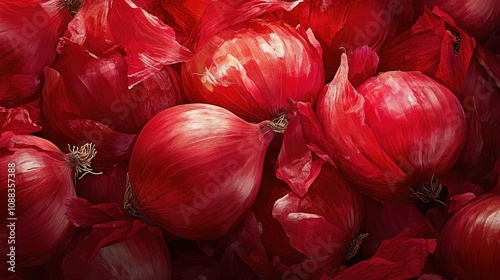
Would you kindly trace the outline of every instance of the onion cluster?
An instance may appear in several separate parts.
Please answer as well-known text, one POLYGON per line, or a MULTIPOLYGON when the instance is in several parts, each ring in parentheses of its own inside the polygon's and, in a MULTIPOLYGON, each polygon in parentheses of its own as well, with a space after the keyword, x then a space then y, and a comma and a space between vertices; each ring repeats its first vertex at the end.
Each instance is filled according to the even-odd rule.
POLYGON ((114 279, 203 279, 207 280, 308 279, 497 279, 500 237, 500 55, 500 6, 498 1, 378 0, 84 0, 4 0, 0 2, 0 197, 5 198, 0 205, 0 278, 33 280, 114 279))

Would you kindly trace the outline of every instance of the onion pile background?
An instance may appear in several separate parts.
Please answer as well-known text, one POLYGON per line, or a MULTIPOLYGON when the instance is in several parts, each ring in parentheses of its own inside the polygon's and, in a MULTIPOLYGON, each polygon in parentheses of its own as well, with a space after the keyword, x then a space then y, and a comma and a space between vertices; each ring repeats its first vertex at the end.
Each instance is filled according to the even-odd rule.
POLYGON ((496 279, 500 273, 500 6, 499 1, 373 0, 363 1, 281 0, 1 0, 0 5, 0 225, 0 279, 271 279, 424 279, 496 279))

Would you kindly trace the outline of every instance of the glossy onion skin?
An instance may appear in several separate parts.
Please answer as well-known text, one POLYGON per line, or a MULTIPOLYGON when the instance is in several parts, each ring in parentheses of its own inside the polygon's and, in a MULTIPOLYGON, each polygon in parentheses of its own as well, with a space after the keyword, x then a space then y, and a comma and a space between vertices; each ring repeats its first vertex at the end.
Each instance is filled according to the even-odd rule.
POLYGON ((155 116, 145 127, 138 138, 130 159, 130 179, 135 206, 140 213, 176 235, 190 239, 212 239, 222 236, 237 226, 245 211, 249 209, 255 200, 262 174, 263 163, 266 150, 274 134, 265 123, 251 124, 244 121, 225 109, 208 104, 188 104, 170 108, 155 116))
POLYGON ((487 194, 465 205, 448 220, 441 232, 437 243, 436 258, 437 263, 444 273, 451 278, 457 276, 461 279, 497 279, 500 274, 500 194, 496 193, 494 194, 487 194))
POLYGON ((335 156, 334 160, 345 177, 364 194, 382 202, 402 203, 411 201, 412 188, 416 187, 418 183, 430 181, 432 175, 438 176, 449 170, 455 163, 465 142, 466 132, 465 115, 457 98, 445 87, 419 72, 406 72, 394 71, 382 73, 367 80, 355 90, 347 80, 347 62, 344 58, 339 71, 318 103, 318 115, 324 126, 327 140, 332 144, 335 156))
POLYGON ((1 142, 0 151, 0 163, 5 169, 0 174, 0 178, 4 183, 0 188, 0 196, 6 200, 0 207, 1 214, 0 245, 1 252, 7 252, 1 256, 1 265, 2 273, 9 272, 6 267, 8 258, 6 255, 9 251, 10 246, 15 246, 16 268, 29 267, 41 264, 52 258, 56 247, 62 245, 64 238, 70 234, 71 226, 65 215, 66 210, 63 199, 75 196, 73 181, 74 166, 62 152, 52 143, 44 139, 30 135, 18 135, 11 138, 9 144, 1 142), (7 240, 11 230, 6 226, 12 222, 7 220, 8 208, 7 198, 8 194, 8 179, 12 179, 15 186, 15 206, 14 215, 17 219, 15 223, 15 244, 8 244, 7 240), (10 163, 15 163, 15 177, 8 176, 7 168, 10 163))
POLYGON ((248 121, 259 121, 275 118, 287 104, 285 99, 290 98, 297 101, 312 101, 321 90, 324 82, 323 66, 320 54, 299 32, 286 24, 279 21, 264 19, 252 19, 225 29, 213 36, 196 54, 194 59, 183 64, 182 71, 182 77, 186 95, 190 101, 207 103, 217 105, 225 108, 248 121))

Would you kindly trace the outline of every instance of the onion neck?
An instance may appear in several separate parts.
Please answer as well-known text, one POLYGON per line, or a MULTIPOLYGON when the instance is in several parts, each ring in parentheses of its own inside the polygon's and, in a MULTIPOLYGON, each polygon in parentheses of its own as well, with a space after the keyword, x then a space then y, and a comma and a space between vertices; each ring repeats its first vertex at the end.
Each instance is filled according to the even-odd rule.
POLYGON ((360 234, 351 241, 349 245, 349 249, 346 258, 348 260, 355 256, 361 245, 362 244, 362 240, 368 236, 368 233, 364 233, 366 234, 360 234))
POLYGON ((75 181, 82 178, 87 174, 99 175, 103 172, 93 172, 91 165, 91 160, 96 156, 97 152, 95 148, 95 145, 91 143, 88 143, 80 147, 73 146, 67 145, 71 155, 71 161, 75 163, 75 172, 74 177, 75 181))
POLYGON ((61 4, 63 7, 68 9, 72 14, 73 15, 75 15, 83 4, 83 1, 81 0, 61 0, 61 4))
POLYGON ((272 132, 283 134, 286 129, 288 122, 287 116, 284 112, 279 115, 275 119, 266 121, 266 124, 274 131, 272 132))
POLYGON ((132 192, 131 185, 129 178, 129 173, 127 173, 126 182, 126 187, 124 197, 124 206, 123 204, 124 209, 127 213, 133 217, 141 218, 142 219, 144 218, 139 212, 135 206, 134 201, 134 197, 132 192))
POLYGON ((415 197, 420 199, 423 203, 437 202, 443 205, 445 205, 445 203, 438 199, 441 191, 442 190, 442 186, 438 181, 434 174, 432 176, 429 183, 425 182, 420 182, 417 186, 416 188, 409 188, 412 192, 411 197, 415 197))

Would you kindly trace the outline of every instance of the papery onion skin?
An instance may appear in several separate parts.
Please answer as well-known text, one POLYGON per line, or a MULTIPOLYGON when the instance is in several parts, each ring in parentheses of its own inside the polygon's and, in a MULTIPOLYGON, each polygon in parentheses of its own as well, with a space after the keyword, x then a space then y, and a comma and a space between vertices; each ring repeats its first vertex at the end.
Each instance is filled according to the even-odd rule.
POLYGON ((434 7, 433 11, 426 9, 424 13, 415 23, 412 27, 393 39, 387 42, 382 49, 378 52, 380 59, 378 71, 382 72, 399 70, 404 71, 419 71, 432 78, 449 88, 452 92, 457 93, 463 85, 467 72, 468 67, 476 44, 475 40, 464 31, 458 27, 449 15, 434 7))
POLYGON ((225 108, 248 121, 262 121, 268 119, 274 119, 286 106, 286 99, 290 98, 297 101, 313 101, 323 86, 324 79, 323 68, 321 58, 316 49, 294 29, 282 22, 270 19, 252 19, 227 28, 219 32, 201 46, 194 59, 183 64, 182 71, 183 83, 187 98, 192 102, 202 102, 217 105, 225 108))
POLYGON ((263 163, 266 150, 274 134, 266 122, 251 125, 225 109, 211 105, 201 104, 190 104, 176 106, 165 110, 153 118, 144 128, 138 138, 130 159, 130 180, 134 206, 139 213, 154 221, 167 230, 186 239, 211 239, 219 237, 234 229, 241 220, 244 212, 250 208, 257 194, 262 172, 263 163))
POLYGON ((149 119, 164 109, 178 104, 181 95, 180 78, 176 72, 170 67, 165 67, 144 81, 128 89, 127 66, 123 51, 118 47, 108 50, 105 56, 97 57, 83 47, 72 42, 67 39, 62 39, 58 49, 60 54, 56 63, 50 68, 45 69, 45 81, 42 98, 45 124, 43 130, 44 136, 52 141, 61 148, 68 144, 79 145, 81 141, 89 141, 95 144, 100 152, 94 160, 94 165, 108 167, 123 161, 129 157, 136 136, 149 119))
POLYGON ((6 201, 0 205, 1 215, 0 239, 4 241, 0 244, 1 256, 1 274, 10 272, 7 270, 9 258, 10 246, 15 246, 15 269, 40 265, 54 257, 57 252, 57 247, 70 235, 72 226, 66 218, 65 213, 64 198, 76 196, 73 184, 75 167, 69 156, 64 154, 52 143, 44 139, 35 136, 25 135, 10 136, 3 134, 0 144, 0 162, 5 169, 0 174, 0 178, 4 183, 0 189, 0 194, 6 201), (15 223, 15 244, 6 242, 12 234, 8 225, 15 223), (15 189, 15 202, 13 207, 8 206, 7 198, 12 196, 11 189, 15 189), (10 216, 18 219, 14 221, 7 221, 10 216), (13 208, 13 215, 9 215, 9 208, 13 208))
POLYGON ((81 8, 70 23, 64 35, 72 41, 83 46, 96 55, 102 56, 110 49, 118 45, 122 46, 127 54, 125 58, 127 65, 128 84, 130 88, 152 76, 165 66, 184 61, 192 58, 192 53, 176 41, 175 33, 173 29, 162 22, 156 17, 151 15, 135 5, 131 0, 86 0, 81 8))
POLYGON ((493 35, 500 25, 500 3, 496 0, 477 1, 471 0, 425 0, 414 2, 418 5, 420 1, 429 8, 437 6, 443 11, 449 14, 462 29, 472 36, 482 41, 493 35))
POLYGON ((335 74, 340 62, 340 56, 343 50, 352 51, 359 47, 367 46, 378 52, 387 40, 391 39, 411 26, 413 22, 411 0, 370 0, 366 1, 352 0, 331 1, 317 0, 305 0, 290 12, 284 12, 282 17, 284 21, 293 26, 299 24, 305 28, 311 28, 323 48, 323 59, 327 81, 331 80, 335 74))
POLYGON ((486 194, 470 202, 453 215, 446 223, 440 234, 436 251, 436 262, 446 276, 451 278, 458 277, 461 279, 497 279, 500 272, 500 234, 500 194, 486 194))
POLYGON ((238 230, 238 243, 232 245, 243 261, 252 268, 257 276, 264 279, 276 279, 281 276, 285 279, 296 279, 293 277, 316 279, 324 269, 335 271, 344 263, 349 253, 351 242, 356 236, 360 228, 362 211, 362 202, 360 197, 339 175, 330 165, 324 164, 321 172, 304 196, 300 197, 291 191, 285 183, 273 177, 273 172, 268 173, 264 180, 257 200, 243 227, 238 230))
POLYGON ((365 81, 356 91, 348 81, 347 57, 344 53, 340 70, 318 102, 318 116, 324 125, 326 137, 332 145, 335 156, 333 159, 345 177, 361 192, 379 201, 404 203, 411 201, 412 188, 416 188, 419 183, 429 182, 433 175, 439 176, 449 170, 456 161, 464 144, 466 132, 465 118, 464 113, 457 98, 445 87, 419 72, 401 72, 397 71, 382 73, 365 81))

